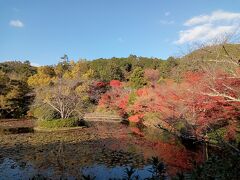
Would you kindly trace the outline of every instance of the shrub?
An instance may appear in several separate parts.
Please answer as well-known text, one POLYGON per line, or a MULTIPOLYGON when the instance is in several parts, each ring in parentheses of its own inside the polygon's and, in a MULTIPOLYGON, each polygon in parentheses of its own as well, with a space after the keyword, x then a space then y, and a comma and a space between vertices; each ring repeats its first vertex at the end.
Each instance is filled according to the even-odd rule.
POLYGON ((32 109, 30 110, 33 116, 38 119, 45 120, 57 118, 57 115, 56 111, 51 108, 48 107, 50 106, 44 105, 36 107, 34 107, 30 108, 32 109))
POLYGON ((60 119, 44 120, 38 120, 37 122, 37 126, 43 128, 59 128, 72 127, 76 127, 82 125, 83 125, 82 121, 75 118, 69 118, 65 119, 60 119))

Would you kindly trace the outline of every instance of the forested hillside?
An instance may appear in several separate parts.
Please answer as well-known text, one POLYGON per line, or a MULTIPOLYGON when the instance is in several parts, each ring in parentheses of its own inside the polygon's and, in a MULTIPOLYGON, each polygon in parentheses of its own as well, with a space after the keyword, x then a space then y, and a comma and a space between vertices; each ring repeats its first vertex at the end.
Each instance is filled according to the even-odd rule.
MULTIPOLYGON (((64 61, 56 65, 51 66, 35 67, 31 66, 29 61, 22 62, 20 61, 7 61, 0 64, 0 88, 1 86, 0 99, 1 99, 0 104, 1 109, 0 116, 2 118, 17 118, 26 116, 30 106, 33 103, 35 94, 33 90, 33 87, 43 86, 47 84, 50 85, 55 78, 55 81, 57 77, 72 79, 72 78, 87 81, 97 81, 108 82, 113 79, 115 79, 123 81, 127 81, 131 73, 136 67, 149 68, 158 68, 164 66, 165 61, 158 59, 139 57, 131 55, 127 58, 122 58, 100 59, 89 61, 84 60, 76 62, 71 61, 71 62, 64 61), (27 81, 29 82, 30 86, 28 85, 27 81), (27 79, 32 76, 29 80, 27 79), (32 75, 37 74, 34 76, 32 75)), ((168 73, 171 68, 167 68, 168 73)), ((92 93, 97 94, 97 91, 92 93)))
POLYGON ((27 61, 23 63, 19 61, 10 61, 8 62, 0 63, 0 87, 1 91, 0 92, 0 118, 18 118, 26 116, 27 112, 29 109, 30 104, 32 103, 34 98, 32 93, 33 93, 32 89, 28 86, 27 82, 28 78, 36 73, 36 68, 31 66, 29 62, 27 61))

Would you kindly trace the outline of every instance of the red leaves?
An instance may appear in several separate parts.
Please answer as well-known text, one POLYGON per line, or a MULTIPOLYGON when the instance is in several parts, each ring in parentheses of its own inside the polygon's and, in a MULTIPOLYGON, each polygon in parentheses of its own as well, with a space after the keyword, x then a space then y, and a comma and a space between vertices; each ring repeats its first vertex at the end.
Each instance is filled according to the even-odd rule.
POLYGON ((129 95, 127 95, 125 96, 120 99, 119 100, 118 107, 121 109, 126 110, 129 98, 129 95))
MULTIPOLYGON (((240 80, 239 78, 231 77, 233 76, 222 71, 211 73, 211 77, 208 73, 203 74, 199 76, 195 73, 188 73, 187 80, 189 84, 195 84, 195 87, 191 87, 189 86, 188 90, 192 91, 193 93, 191 98, 187 98, 187 95, 184 99, 188 102, 187 105, 188 109, 190 106, 194 107, 195 116, 198 134, 200 134, 211 127, 213 130, 216 125, 221 126, 225 126, 220 124, 224 121, 225 125, 230 123, 240 115, 240 104, 233 99, 239 97, 240 87, 239 89, 240 80), (197 83, 195 82, 197 79, 197 83)), ((233 134, 233 130, 231 132, 230 134, 233 134)))
POLYGON ((99 101, 98 105, 101 107, 103 107, 109 105, 110 105, 111 97, 110 95, 106 93, 107 94, 104 94, 102 95, 100 100, 99 101))
POLYGON ((184 78, 186 82, 194 83, 198 83, 204 76, 204 74, 200 72, 187 72, 184 74, 184 78))
MULTIPOLYGON (((129 117, 129 121, 138 123, 143 121, 144 114, 149 113, 158 113, 161 115, 161 119, 159 119, 159 123, 164 122, 170 126, 168 127, 173 127, 175 123, 181 121, 193 126, 199 136, 202 136, 209 127, 214 128, 216 124, 222 126, 222 121, 225 121, 225 126, 229 124, 233 120, 237 119, 240 115, 240 102, 231 99, 239 98, 240 92, 240 78, 236 78, 222 72, 215 72, 213 77, 206 73, 187 72, 184 80, 180 83, 176 83, 171 80, 166 80, 165 83, 157 84, 153 87, 144 87, 133 92, 126 90, 121 82, 113 79, 110 83, 112 89, 102 96, 99 105, 103 105, 107 108, 118 111, 121 115, 134 114, 129 117), (129 103, 129 98, 130 92, 136 94, 136 99, 131 103, 129 103)), ((233 127, 229 132, 229 137, 233 137, 233 127)))
POLYGON ((122 86, 122 83, 118 80, 111 80, 110 82, 110 86, 114 88, 118 88, 122 86))
POLYGON ((142 89, 138 89, 136 92, 137 95, 140 96, 147 96, 149 94, 148 90, 149 92, 149 88, 140 88, 142 89))
POLYGON ((109 84, 101 81, 96 81, 95 83, 94 81, 94 86, 100 87, 104 87, 108 85, 109 84))
POLYGON ((140 129, 136 127, 130 127, 130 131, 131 130, 133 134, 143 137, 144 135, 144 133, 140 131, 140 129))
POLYGON ((126 112, 126 110, 129 98, 129 92, 123 88, 122 89, 122 84, 120 81, 116 80, 112 80, 110 83, 110 86, 114 87, 113 88, 101 96, 101 98, 99 102, 99 106, 108 110, 112 110, 118 112, 119 115, 121 116, 125 116, 126 112))
POLYGON ((128 119, 130 122, 139 123, 141 122, 144 116, 144 114, 135 114, 137 115, 133 115, 128 118, 128 119))

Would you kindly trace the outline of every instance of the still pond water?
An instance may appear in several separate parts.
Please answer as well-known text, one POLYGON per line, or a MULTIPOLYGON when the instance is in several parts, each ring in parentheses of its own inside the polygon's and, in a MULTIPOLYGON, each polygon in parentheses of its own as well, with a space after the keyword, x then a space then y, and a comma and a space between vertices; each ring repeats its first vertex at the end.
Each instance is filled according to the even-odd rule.
POLYGON ((89 175, 97 180, 120 178, 124 177, 126 169, 132 167, 135 169, 134 175, 138 175, 142 179, 151 176, 150 170, 152 169, 150 161, 151 157, 159 157, 166 165, 168 175, 173 176, 179 172, 186 172, 191 170, 195 162, 199 163, 204 160, 204 154, 202 148, 187 148, 174 138, 162 131, 153 129, 141 132, 136 127, 130 127, 120 124, 104 124, 98 123, 89 128, 67 131, 43 132, 39 132, 23 134, 7 135, 1 135, 0 140, 0 179, 30 179, 37 175, 53 179, 81 179, 82 175, 89 175))

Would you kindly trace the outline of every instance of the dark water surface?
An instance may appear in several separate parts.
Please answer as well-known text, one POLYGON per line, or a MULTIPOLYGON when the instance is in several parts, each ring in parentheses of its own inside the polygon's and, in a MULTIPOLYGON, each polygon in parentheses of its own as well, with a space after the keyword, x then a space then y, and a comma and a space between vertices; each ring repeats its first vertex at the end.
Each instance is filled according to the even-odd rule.
POLYGON ((197 148, 189 150, 178 141, 169 135, 159 130, 149 130, 145 132, 140 132, 136 127, 129 127, 119 124, 96 124, 92 127, 68 131, 62 131, 8 135, 1 135, 0 140, 0 179, 30 179, 38 174, 44 177, 55 179, 79 179, 84 175, 89 175, 99 180, 113 178, 123 178, 127 167, 133 167, 135 171, 134 175, 138 175, 143 179, 151 176, 150 171, 152 167, 149 159, 153 156, 159 157, 166 165, 169 176, 173 176, 178 172, 186 172, 190 170, 195 162, 202 162, 204 159, 203 151, 197 148))

